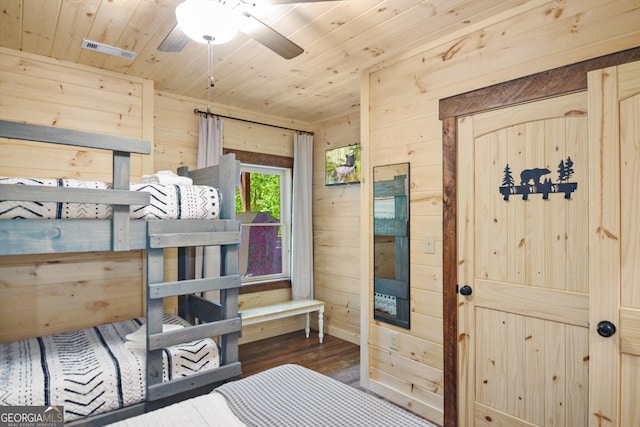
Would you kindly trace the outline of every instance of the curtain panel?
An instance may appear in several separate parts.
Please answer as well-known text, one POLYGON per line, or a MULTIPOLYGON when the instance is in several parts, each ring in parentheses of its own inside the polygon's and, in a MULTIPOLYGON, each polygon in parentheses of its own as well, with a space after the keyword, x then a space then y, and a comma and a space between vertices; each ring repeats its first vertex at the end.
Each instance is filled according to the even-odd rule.
POLYGON ((294 141, 293 195, 292 202, 293 209, 292 220, 292 242, 291 259, 292 273, 291 277, 292 287, 292 299, 298 299, 313 298, 313 240, 312 217, 313 136, 309 134, 294 134, 294 141))
MULTIPOLYGON (((222 154, 223 136, 223 119, 219 117, 213 116, 201 117, 199 119, 199 134, 198 149, 197 168, 201 168, 210 166, 217 165, 222 154)), ((211 277, 220 277, 220 248, 216 246, 209 247, 197 247, 196 251, 195 268, 196 278, 211 277)))

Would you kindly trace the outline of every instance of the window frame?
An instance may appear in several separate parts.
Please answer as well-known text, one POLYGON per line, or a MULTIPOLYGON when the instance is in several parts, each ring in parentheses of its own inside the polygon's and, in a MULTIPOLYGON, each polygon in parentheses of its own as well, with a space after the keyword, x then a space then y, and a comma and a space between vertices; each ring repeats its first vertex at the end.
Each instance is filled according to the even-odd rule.
MULTIPOLYGON (((275 280, 281 280, 285 279, 290 280, 291 274, 291 218, 292 214, 291 210, 292 202, 292 170, 284 167, 259 165, 245 163, 241 161, 240 168, 241 173, 271 174, 280 176, 280 215, 279 222, 275 223, 269 223, 269 226, 277 226, 281 227, 281 273, 263 276, 254 276, 242 279, 243 284, 257 283, 275 280)), ((249 229, 253 226, 258 226, 260 225, 243 224, 242 229, 249 229)))
MULTIPOLYGON (((283 156, 226 148, 223 147, 223 154, 231 153, 235 154, 236 160, 242 163, 287 168, 291 170, 291 174, 293 177, 293 157, 283 156)), ((242 284, 239 290, 239 294, 246 294, 250 293, 281 289, 291 289, 291 280, 289 279, 250 282, 242 284)))

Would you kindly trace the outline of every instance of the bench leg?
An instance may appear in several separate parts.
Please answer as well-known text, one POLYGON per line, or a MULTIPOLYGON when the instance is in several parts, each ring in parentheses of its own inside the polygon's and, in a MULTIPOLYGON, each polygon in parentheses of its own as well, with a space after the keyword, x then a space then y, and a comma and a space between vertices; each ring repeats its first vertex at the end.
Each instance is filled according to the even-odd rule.
POLYGON ((310 316, 308 311, 305 315, 306 324, 305 329, 306 338, 309 338, 310 332, 310 316))
POLYGON ((319 339, 320 343, 323 343, 323 339, 324 335, 323 330, 323 320, 324 306, 321 306, 318 312, 318 323, 319 335, 319 339))

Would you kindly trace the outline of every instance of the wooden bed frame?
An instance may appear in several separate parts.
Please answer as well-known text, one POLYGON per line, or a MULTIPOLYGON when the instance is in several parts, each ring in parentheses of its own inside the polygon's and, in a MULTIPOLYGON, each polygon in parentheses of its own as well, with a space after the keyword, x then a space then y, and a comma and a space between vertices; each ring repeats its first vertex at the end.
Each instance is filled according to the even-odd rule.
POLYGON ((0 200, 97 203, 112 204, 113 218, 102 220, 69 219, 47 220, 0 220, 0 255, 13 255, 97 251, 113 251, 146 250, 147 269, 146 288, 147 353, 146 362, 146 402, 70 423, 74 425, 102 425, 133 416, 210 390, 221 383, 241 377, 241 365, 238 358, 238 340, 241 333, 241 321, 238 311, 238 290, 241 284, 238 268, 238 246, 240 242, 240 222, 235 219, 235 188, 239 181, 239 164, 232 153, 222 156, 219 165, 191 172, 181 167, 180 174, 192 178, 194 183, 218 188, 221 198, 220 220, 129 220, 129 206, 149 204, 149 194, 130 191, 130 153, 150 154, 152 143, 143 140, 21 123, 0 121, 0 137, 108 150, 113 153, 113 190, 101 190, 52 187, 40 187, 6 184, 0 185, 0 200), (207 337, 219 337, 220 367, 162 383, 162 348, 207 337), (221 276, 216 278, 193 279, 191 246, 221 246, 221 276), (179 296, 178 314, 188 320, 199 319, 199 324, 176 331, 162 332, 164 297, 179 296), (178 282, 164 282, 164 248, 178 248, 178 282), (220 290, 220 304, 209 301, 195 294, 220 290))

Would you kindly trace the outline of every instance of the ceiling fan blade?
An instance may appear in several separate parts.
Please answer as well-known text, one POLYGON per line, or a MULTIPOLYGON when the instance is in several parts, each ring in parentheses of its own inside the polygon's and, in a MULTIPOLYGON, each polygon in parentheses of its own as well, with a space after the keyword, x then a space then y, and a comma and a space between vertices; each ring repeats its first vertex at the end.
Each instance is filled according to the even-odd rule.
POLYGON ((189 37, 185 34, 180 29, 176 24, 171 31, 167 35, 157 48, 158 51, 167 52, 180 52, 185 46, 189 42, 189 37))
POLYGON ((269 26, 246 12, 240 12, 244 18, 239 30, 257 41, 281 56, 286 59, 291 59, 303 53, 303 49, 269 26))

